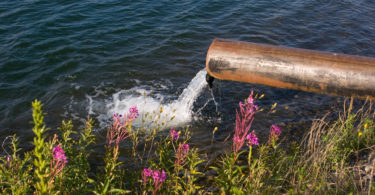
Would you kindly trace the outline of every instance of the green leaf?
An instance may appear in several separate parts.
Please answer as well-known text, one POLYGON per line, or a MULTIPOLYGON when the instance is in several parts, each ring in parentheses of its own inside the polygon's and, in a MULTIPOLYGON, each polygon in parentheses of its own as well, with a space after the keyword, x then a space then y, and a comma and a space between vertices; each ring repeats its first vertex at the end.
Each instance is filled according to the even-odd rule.
POLYGON ((112 193, 116 192, 114 193, 124 194, 131 193, 131 191, 122 189, 112 189, 108 192, 112 193))

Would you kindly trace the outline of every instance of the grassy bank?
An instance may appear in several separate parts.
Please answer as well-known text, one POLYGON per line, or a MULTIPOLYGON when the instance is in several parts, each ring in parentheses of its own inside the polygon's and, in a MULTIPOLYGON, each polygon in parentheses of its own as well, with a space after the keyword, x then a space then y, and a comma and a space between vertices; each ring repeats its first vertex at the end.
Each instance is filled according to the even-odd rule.
MULTIPOLYGON (((164 112, 162 108, 156 112, 140 116, 136 107, 131 107, 127 114, 114 114, 112 124, 108 127, 102 166, 92 170, 88 158, 95 152, 90 149, 95 142, 95 137, 92 132, 93 120, 87 119, 84 129, 76 130, 70 121, 63 121, 56 135, 43 124, 45 115, 42 110, 42 104, 38 101, 32 102, 33 114, 34 150, 21 154, 16 135, 8 136, 2 145, 4 156, 0 157, 0 189, 1 193, 24 194, 36 193, 41 194, 167 194, 308 194, 374 193, 375 139, 375 113, 370 102, 366 102, 363 107, 354 109, 351 102, 347 102, 336 121, 325 121, 324 118, 314 121, 311 128, 299 144, 290 144, 280 139, 283 130, 276 125, 270 126, 268 142, 259 143, 256 133, 252 130, 251 125, 256 119, 256 113, 261 110, 256 104, 257 96, 252 94, 243 102, 240 102, 237 110, 234 131, 226 153, 212 162, 205 159, 205 155, 189 145, 190 133, 188 128, 176 129, 172 127, 167 136, 159 131, 175 117, 173 116, 167 121, 159 121, 160 115, 164 112), (145 127, 134 129, 131 124, 136 117, 142 117, 142 121, 154 124, 152 130, 145 127), (119 160, 120 154, 127 156, 126 160, 119 160)), ((214 135, 218 128, 208 132, 214 135)))

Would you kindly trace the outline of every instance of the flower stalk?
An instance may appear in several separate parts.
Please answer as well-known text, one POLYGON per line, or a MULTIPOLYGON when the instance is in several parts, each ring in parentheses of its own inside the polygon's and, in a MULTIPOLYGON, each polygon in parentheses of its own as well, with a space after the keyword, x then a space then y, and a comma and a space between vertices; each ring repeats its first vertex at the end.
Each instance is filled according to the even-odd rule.
POLYGON ((254 104, 255 100, 257 100, 253 96, 253 91, 252 91, 247 99, 243 104, 240 100, 239 105, 239 110, 236 110, 236 122, 234 135, 233 140, 233 152, 236 157, 238 153, 240 149, 241 149, 245 142, 246 137, 252 125, 252 123, 254 119, 254 115, 256 112, 258 108, 258 106, 254 104))

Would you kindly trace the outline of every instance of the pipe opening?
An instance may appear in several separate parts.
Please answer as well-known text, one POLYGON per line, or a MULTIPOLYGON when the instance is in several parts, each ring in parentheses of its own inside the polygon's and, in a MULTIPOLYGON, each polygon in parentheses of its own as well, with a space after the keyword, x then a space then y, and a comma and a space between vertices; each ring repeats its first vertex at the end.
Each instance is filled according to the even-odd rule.
POLYGON ((215 77, 210 76, 207 72, 206 77, 206 81, 210 89, 211 87, 212 89, 214 78, 215 77))

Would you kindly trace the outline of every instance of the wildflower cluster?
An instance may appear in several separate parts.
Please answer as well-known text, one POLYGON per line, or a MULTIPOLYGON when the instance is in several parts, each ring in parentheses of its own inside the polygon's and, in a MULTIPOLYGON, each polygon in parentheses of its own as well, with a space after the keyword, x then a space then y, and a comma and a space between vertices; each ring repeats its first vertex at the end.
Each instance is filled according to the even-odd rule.
POLYGON ((253 133, 248 134, 246 137, 247 142, 246 145, 249 146, 255 145, 259 145, 258 140, 254 131, 251 132, 253 133))
POLYGON ((173 126, 170 131, 170 133, 172 141, 174 141, 178 139, 180 132, 175 130, 175 129, 173 126))
POLYGON ((123 116, 122 115, 117 113, 113 115, 113 121, 112 126, 108 128, 107 135, 107 139, 108 147, 109 149, 114 142, 116 146, 118 146, 120 142, 121 142, 130 136, 129 133, 129 129, 131 126, 132 121, 137 118, 139 114, 138 113, 137 107, 131 107, 128 114, 123 116))
POLYGON ((189 154, 189 150, 190 148, 188 144, 180 144, 178 147, 176 154, 176 159, 175 164, 178 165, 183 165, 188 154, 189 154))
POLYGON ((138 110, 136 106, 131 107, 129 109, 128 120, 132 121, 132 120, 136 119, 139 115, 138 110))
POLYGON ((163 184, 167 177, 167 175, 165 171, 163 170, 153 170, 149 168, 145 168, 142 173, 142 177, 143 181, 145 184, 149 181, 152 181, 150 180, 151 178, 154 184, 154 194, 161 188, 163 184))
POLYGON ((281 128, 276 125, 271 125, 270 130, 270 138, 274 140, 277 140, 281 133, 281 128))
POLYGON ((67 159, 63 149, 62 148, 60 143, 58 146, 54 147, 52 151, 53 159, 53 160, 51 164, 51 168, 52 172, 51 175, 54 176, 58 174, 65 166, 67 163, 67 159))
MULTIPOLYGON (((235 155, 237 154, 244 144, 246 140, 247 134, 251 127, 252 123, 254 119, 254 115, 257 110, 258 106, 254 104, 255 101, 255 97, 253 97, 253 90, 245 102, 246 103, 239 102, 239 106, 240 110, 236 110, 236 123, 234 135, 233 140, 233 151, 235 155)), ((249 138, 253 138, 251 136, 255 136, 255 134, 254 134, 249 137, 249 138)))
POLYGON ((276 142, 278 141, 279 137, 281 134, 281 128, 276 125, 271 125, 270 130, 270 132, 268 144, 270 144, 275 150, 277 146, 276 142))
POLYGON ((115 173, 117 168, 121 163, 117 162, 119 155, 119 144, 124 140, 130 136, 131 130, 131 125, 134 119, 138 118, 138 112, 137 107, 131 107, 128 113, 123 116, 117 113, 113 115, 113 121, 112 126, 108 128, 107 133, 107 144, 105 160, 106 163, 104 176, 100 178, 104 181, 99 183, 96 187, 95 193, 100 194, 105 194, 110 191, 109 186, 115 179, 116 174, 115 173))

